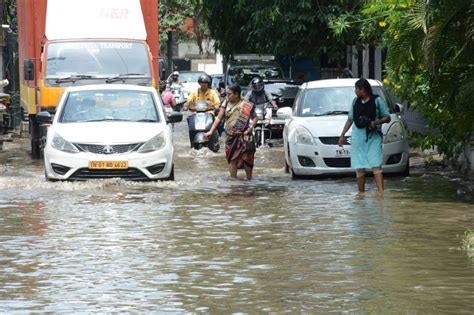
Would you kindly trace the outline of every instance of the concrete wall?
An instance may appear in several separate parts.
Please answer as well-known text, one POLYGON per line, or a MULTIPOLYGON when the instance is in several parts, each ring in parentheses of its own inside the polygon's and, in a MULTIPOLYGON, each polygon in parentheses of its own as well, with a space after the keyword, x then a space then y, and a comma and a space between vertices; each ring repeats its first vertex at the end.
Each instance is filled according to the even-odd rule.
POLYGON ((177 56, 174 57, 181 58, 206 58, 214 57, 215 53, 214 52, 214 46, 215 40, 204 40, 202 45, 203 47, 203 53, 202 57, 199 53, 199 47, 195 41, 184 42, 178 44, 178 51, 177 56))

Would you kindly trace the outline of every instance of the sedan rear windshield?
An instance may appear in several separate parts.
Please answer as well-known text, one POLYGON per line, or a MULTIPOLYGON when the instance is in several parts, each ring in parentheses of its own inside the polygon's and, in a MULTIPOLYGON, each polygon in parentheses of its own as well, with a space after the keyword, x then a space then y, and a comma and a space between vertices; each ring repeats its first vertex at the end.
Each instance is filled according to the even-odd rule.
MULTIPOLYGON (((353 100, 355 97, 354 87, 329 87, 325 88, 318 88, 306 89, 301 96, 298 102, 298 115, 303 117, 333 114, 341 114, 348 113, 352 105, 353 100)), ((390 108, 387 98, 381 87, 372 87, 373 93, 382 97, 390 108)))
POLYGON ((236 84, 247 87, 252 79, 257 76, 258 76, 264 79, 274 79, 283 78, 283 74, 280 68, 276 66, 270 65, 264 65, 256 64, 254 65, 247 65, 233 66, 228 70, 227 85, 231 85, 236 84))
POLYGON ((76 91, 69 93, 65 103, 61 110, 59 122, 66 123, 89 122, 108 121, 113 122, 117 121, 136 122, 160 122, 159 115, 151 92, 124 90, 90 90, 86 91, 76 91))

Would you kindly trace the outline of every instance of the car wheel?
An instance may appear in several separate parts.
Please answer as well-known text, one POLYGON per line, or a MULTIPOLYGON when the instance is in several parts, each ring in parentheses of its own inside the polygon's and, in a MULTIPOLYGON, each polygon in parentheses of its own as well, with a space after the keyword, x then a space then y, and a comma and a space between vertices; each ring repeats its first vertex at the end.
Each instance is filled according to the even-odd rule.
POLYGON ((290 168, 286 161, 285 162, 285 173, 288 174, 290 173, 290 168))
POLYGON ((410 161, 408 157, 407 164, 405 170, 400 174, 403 176, 404 176, 408 177, 410 174, 410 161))
POLYGON ((291 175, 291 177, 293 180, 297 180, 302 178, 302 176, 295 174, 292 168, 290 168, 289 171, 291 175))
POLYGON ((60 180, 57 179, 53 179, 48 176, 46 170, 45 173, 45 178, 47 182, 56 182, 60 180))
POLYGON ((173 181, 175 180, 174 173, 174 165, 173 163, 169 177, 168 177, 163 180, 168 181, 173 181))

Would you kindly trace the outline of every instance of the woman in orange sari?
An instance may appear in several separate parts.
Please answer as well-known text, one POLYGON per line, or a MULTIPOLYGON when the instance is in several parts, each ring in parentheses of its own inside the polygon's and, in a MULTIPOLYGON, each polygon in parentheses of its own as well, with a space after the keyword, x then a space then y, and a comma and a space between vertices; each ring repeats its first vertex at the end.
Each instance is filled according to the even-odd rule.
POLYGON ((218 114, 210 130, 204 136, 211 136, 222 119, 225 117, 224 133, 226 144, 226 157, 229 164, 229 170, 231 178, 237 178, 237 169, 244 168, 248 180, 252 179, 252 175, 255 151, 255 143, 252 132, 257 122, 257 116, 254 104, 246 101, 241 98, 241 89, 239 85, 233 85, 227 88, 227 99, 221 106, 218 114))

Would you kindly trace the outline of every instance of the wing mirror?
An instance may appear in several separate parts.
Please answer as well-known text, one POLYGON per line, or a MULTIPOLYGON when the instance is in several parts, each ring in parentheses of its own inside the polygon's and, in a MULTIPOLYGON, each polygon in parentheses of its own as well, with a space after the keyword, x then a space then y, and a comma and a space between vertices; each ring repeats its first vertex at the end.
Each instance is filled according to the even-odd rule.
POLYGON ((402 114, 404 113, 405 109, 404 105, 400 104, 401 103, 396 103, 394 107, 395 107, 394 110, 395 108, 395 112, 402 114))
POLYGON ((290 107, 283 107, 277 110, 277 116, 278 118, 289 119, 292 117, 292 108, 290 107))
POLYGON ((167 118, 167 122, 170 123, 174 123, 181 122, 183 117, 182 113, 181 113, 177 111, 172 111, 167 118))

